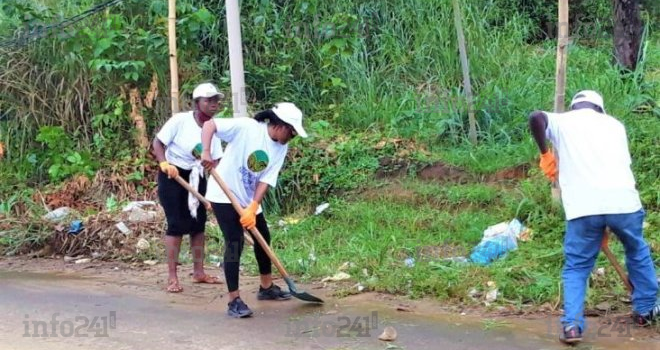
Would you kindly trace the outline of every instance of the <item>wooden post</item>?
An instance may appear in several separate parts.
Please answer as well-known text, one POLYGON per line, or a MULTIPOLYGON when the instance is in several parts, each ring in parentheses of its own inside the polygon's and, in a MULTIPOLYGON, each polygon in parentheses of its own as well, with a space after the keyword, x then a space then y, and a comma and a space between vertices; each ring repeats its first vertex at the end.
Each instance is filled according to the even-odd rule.
MULTIPOLYGON (((557 48, 556 71, 556 80, 554 106, 554 113, 564 112, 565 108, 565 92, 566 76, 567 54, 567 50, 569 39, 568 0, 559 0, 558 7, 558 26, 557 37, 558 41, 557 48)), ((552 183, 551 194, 552 198, 555 203, 561 202, 561 191, 557 180, 552 183)), ((557 152, 555 152, 555 158, 559 164, 559 158, 557 152)))
POLYGON ((458 1, 459 0, 453 0, 454 19, 457 35, 461 64, 462 68, 464 88, 467 102, 469 125, 469 137, 472 144, 477 144, 476 121, 474 111, 469 69, 469 62, 467 56, 465 39, 462 24, 462 16, 458 1))
POLYGON ((566 66, 567 64, 567 48, 569 40, 568 5, 568 0, 559 0, 558 13, 558 30, 557 34, 558 42, 557 49, 556 72, 556 78, 554 110, 557 113, 564 111, 565 101, 566 66))
POLYGON ((177 57, 176 34, 176 0, 169 0, 168 25, 168 36, 169 42, 170 62, 171 84, 171 104, 172 114, 179 112, 179 87, 178 74, 177 57))
POLYGON ((226 9, 228 40, 230 65, 231 88, 232 106, 234 117, 242 117, 247 116, 247 101, 245 91, 243 58, 242 53, 242 45, 240 21, 240 10, 238 0, 226 0, 226 9))

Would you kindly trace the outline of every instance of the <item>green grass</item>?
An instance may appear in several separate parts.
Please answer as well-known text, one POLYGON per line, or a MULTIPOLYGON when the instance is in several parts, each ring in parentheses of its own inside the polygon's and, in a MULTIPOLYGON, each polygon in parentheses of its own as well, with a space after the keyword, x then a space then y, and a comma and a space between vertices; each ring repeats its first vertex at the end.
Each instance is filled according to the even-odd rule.
MULTIPOLYGON (((270 192, 266 205, 274 235, 273 246, 291 273, 309 280, 334 275, 342 264, 350 262, 351 283, 360 282, 370 289, 418 297, 429 296, 445 301, 474 303, 467 295, 469 289, 487 290, 486 282, 495 281, 502 295, 495 304, 558 303, 562 256, 563 212, 549 199, 549 186, 536 167, 537 150, 527 130, 527 115, 535 109, 553 109, 556 41, 538 41, 538 19, 543 9, 517 9, 514 2, 469 0, 462 5, 478 125, 479 144, 473 147, 467 140, 467 120, 451 5, 448 0, 339 1, 327 2, 313 0, 302 2, 245 2, 242 8, 247 93, 252 111, 282 100, 295 101, 305 112, 305 124, 312 137, 291 143, 292 156, 283 170, 277 190, 270 192), (488 226, 517 217, 536 232, 533 239, 488 268, 444 262, 441 257, 468 255, 488 226), (410 162, 412 176, 422 167, 438 161, 461 168, 470 175, 470 184, 426 183, 411 176, 400 180, 373 180, 382 157, 410 162), (529 178, 499 186, 481 180, 493 172, 523 164, 530 165, 529 178), (332 207, 319 216, 308 216, 315 205, 329 201, 332 207), (278 227, 280 215, 302 218, 299 223, 278 227), (404 139, 402 145, 375 146, 383 140, 404 139), (415 257, 415 267, 406 267, 404 258, 415 257), (292 33, 297 25, 303 34, 292 33)), ((133 160, 141 151, 131 141, 130 103, 118 88, 130 82, 146 93, 153 73, 158 73, 161 97, 168 88, 164 1, 127 1, 91 20, 106 26, 78 32, 72 40, 47 38, 25 49, 0 54, 0 65, 12 66, 0 81, 0 107, 10 118, 0 121, 0 140, 7 145, 7 154, 0 169, 0 179, 19 179, 0 184, 0 214, 12 216, 18 205, 34 206, 25 212, 37 219, 44 209, 40 204, 30 203, 26 188, 43 188, 49 166, 48 149, 34 140, 41 126, 62 126, 74 140, 71 152, 91 152, 105 167, 132 164, 140 176, 143 162, 133 160), (99 58, 128 66, 127 70, 94 70, 90 64, 99 58), (136 62, 147 62, 136 81, 121 77, 136 62), (109 34, 120 43, 104 50, 109 34)), ((612 63, 612 38, 577 38, 569 48, 566 99, 582 88, 596 89, 604 95, 607 111, 626 123, 638 187, 648 214, 646 236, 651 243, 660 241, 660 139, 660 36, 653 32, 644 45, 645 56, 636 72, 623 76, 612 63)), ((223 89, 229 89, 227 45, 224 28, 224 4, 205 2, 209 12, 193 9, 202 1, 182 0, 179 5, 179 60, 183 95, 200 80, 213 80, 223 89)), ((0 247, 5 253, 23 245, 38 246, 49 236, 39 225, 27 225, 0 232, 0 247)), ((94 2, 43 1, 51 10, 34 9, 35 22, 53 23, 86 10, 94 2)), ((592 304, 608 295, 626 293, 609 267, 605 279, 595 281, 587 302, 592 304)), ((152 109, 143 109, 151 134, 169 115, 169 101, 162 97, 152 109)), ((0 36, 9 36, 23 22, 16 13, 0 11, 0 36)), ((221 255, 222 239, 217 227, 209 227, 208 255, 221 255)), ((248 272, 257 273, 253 255, 246 250, 243 261, 248 272)), ((594 13, 580 6, 591 17, 611 12, 601 4, 594 13)), ((596 18, 598 23, 609 23, 610 18, 596 18)), ((614 244, 615 252, 621 256, 621 246, 614 244)), ((189 259, 184 245, 182 261, 189 259)), ((599 266, 609 266, 601 257, 599 266)), ((163 256, 151 251, 146 255, 163 256)))
MULTIPOLYGON (((310 216, 282 229, 273 225, 275 249, 290 273, 311 281, 334 275, 343 263, 351 262, 347 272, 352 276, 350 285, 360 282, 371 290, 405 295, 415 298, 428 295, 444 302, 475 303, 467 294, 472 287, 484 292, 488 290, 487 281, 495 281, 501 293, 494 305, 509 304, 515 305, 557 303, 560 290, 560 274, 563 258, 562 242, 563 224, 560 210, 551 206, 546 181, 538 176, 524 181, 519 188, 505 189, 483 184, 452 185, 426 183, 411 179, 375 190, 367 195, 331 201, 331 207, 319 216, 310 216), (488 226, 515 218, 518 211, 518 217, 535 232, 531 241, 519 243, 519 249, 486 267, 448 262, 441 259, 460 255, 468 257, 473 246, 479 243, 483 232, 488 226), (415 267, 407 267, 404 261, 408 256, 415 259, 415 267), (545 215, 541 215, 531 207, 539 207, 545 215)), ((592 305, 612 296, 624 296, 626 292, 612 269, 604 259, 600 257, 598 265, 607 268, 606 278, 595 281, 587 302, 592 305)), ((622 254, 620 244, 613 244, 617 253, 622 254)))

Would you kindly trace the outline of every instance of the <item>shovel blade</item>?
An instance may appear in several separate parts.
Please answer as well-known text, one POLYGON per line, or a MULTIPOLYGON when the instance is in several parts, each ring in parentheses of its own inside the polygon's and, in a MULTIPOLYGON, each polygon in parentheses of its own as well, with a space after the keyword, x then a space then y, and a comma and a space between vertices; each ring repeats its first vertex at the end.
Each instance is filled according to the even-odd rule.
POLYGON ((323 303, 325 302, 321 299, 303 291, 298 291, 292 279, 288 277, 284 277, 285 281, 287 285, 292 296, 301 300, 309 302, 319 303, 323 303))
POLYGON ((324 303, 324 301, 323 300, 308 293, 304 292, 300 292, 296 293, 292 293, 292 297, 293 296, 303 301, 311 302, 316 303, 324 303))

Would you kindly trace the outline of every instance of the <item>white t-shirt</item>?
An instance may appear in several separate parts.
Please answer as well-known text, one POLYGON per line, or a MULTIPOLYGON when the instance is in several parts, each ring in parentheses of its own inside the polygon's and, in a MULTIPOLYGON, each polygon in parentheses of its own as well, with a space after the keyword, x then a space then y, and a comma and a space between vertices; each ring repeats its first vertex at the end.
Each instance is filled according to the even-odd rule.
POLYGON ((558 161, 559 182, 562 201, 567 220, 594 215, 632 213, 642 208, 631 167, 631 161, 625 127, 617 119, 590 109, 579 109, 563 113, 546 113, 548 121, 546 135, 552 142, 558 161))
MULTIPOLYGON (((166 147, 165 157, 168 162, 183 169, 190 170, 194 165, 196 160, 192 153, 193 149, 199 144, 201 154, 201 127, 197 124, 192 111, 175 114, 166 122, 156 136, 166 147)), ((211 152, 212 159, 218 159, 222 157, 223 153, 222 145, 220 140, 215 137, 212 139, 211 152)))
MULTIPOLYGON (((215 136, 228 143, 223 157, 216 169, 221 178, 233 192, 242 207, 249 205, 253 199, 258 182, 266 183, 272 187, 276 186, 278 177, 287 153, 288 147, 272 140, 268 134, 267 124, 259 122, 247 117, 214 119, 217 129, 215 136)), ((208 182, 206 197, 209 201, 217 203, 231 203, 216 182, 212 180, 208 182)), ((258 213, 262 211, 260 207, 258 213)))

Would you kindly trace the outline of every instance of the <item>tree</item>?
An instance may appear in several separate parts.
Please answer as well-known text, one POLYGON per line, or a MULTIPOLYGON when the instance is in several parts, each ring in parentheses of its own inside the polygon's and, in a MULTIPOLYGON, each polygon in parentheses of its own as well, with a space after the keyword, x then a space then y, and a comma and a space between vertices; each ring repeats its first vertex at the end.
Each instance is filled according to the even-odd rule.
POLYGON ((638 62, 643 29, 643 26, 640 15, 640 0, 613 0, 614 4, 614 49, 617 62, 622 66, 630 70, 634 70, 638 62))

